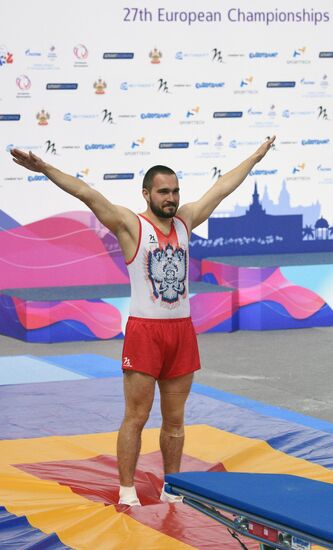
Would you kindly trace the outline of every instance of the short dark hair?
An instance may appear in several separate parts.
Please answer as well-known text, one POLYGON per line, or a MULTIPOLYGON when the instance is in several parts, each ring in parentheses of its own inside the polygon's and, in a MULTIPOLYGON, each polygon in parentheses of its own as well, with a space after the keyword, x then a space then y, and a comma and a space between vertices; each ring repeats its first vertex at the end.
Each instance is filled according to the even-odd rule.
POLYGON ((150 192, 152 188, 155 175, 160 174, 170 175, 174 175, 177 177, 175 172, 170 168, 166 166, 162 165, 156 165, 152 167, 146 172, 146 173, 143 180, 142 187, 143 189, 147 189, 150 192))

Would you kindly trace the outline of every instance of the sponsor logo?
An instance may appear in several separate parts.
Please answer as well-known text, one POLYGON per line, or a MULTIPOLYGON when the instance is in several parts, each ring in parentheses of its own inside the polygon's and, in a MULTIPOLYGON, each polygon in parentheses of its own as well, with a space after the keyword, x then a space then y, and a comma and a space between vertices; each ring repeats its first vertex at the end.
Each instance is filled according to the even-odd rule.
POLYGON ((13 62, 13 55, 12 53, 8 51, 7 47, 4 45, 0 45, 0 67, 5 65, 12 64, 13 62))
POLYGON ((73 49, 74 56, 79 60, 85 60, 87 59, 89 54, 88 50, 86 46, 82 44, 77 44, 73 49))
POLYGON ((19 114, 0 114, 0 121, 18 121, 21 119, 21 115, 19 114))
POLYGON ((25 55, 31 57, 41 57, 42 55, 43 54, 39 51, 34 51, 29 48, 25 50, 25 55))
POLYGON ((129 368, 133 367, 132 366, 131 362, 129 358, 125 356, 123 359, 123 367, 129 368))
POLYGON ((93 143, 89 144, 85 144, 84 146, 84 149, 88 151, 103 150, 107 150, 114 149, 115 147, 115 143, 104 144, 100 143, 93 143))
POLYGON ((26 91, 30 89, 31 87, 31 81, 27 75, 22 74, 16 78, 16 84, 21 91, 26 91))
POLYGON ((267 88, 293 88, 296 86, 296 82, 294 81, 268 81, 266 85, 267 88))
POLYGON ((215 180, 217 178, 221 177, 222 173, 221 169, 215 166, 214 166, 211 171, 212 172, 212 176, 210 177, 215 180))
POLYGON ((302 164, 298 164, 298 165, 293 167, 292 170, 292 174, 296 174, 303 171, 305 167, 305 163, 300 163, 302 164))
POLYGON ((324 139, 302 139, 300 144, 305 146, 308 145, 323 145, 328 144, 330 143, 330 139, 328 138, 324 139))
POLYGON ((194 116, 198 114, 200 110, 200 106, 199 108, 198 106, 194 108, 187 111, 186 116, 186 118, 189 118, 194 116))
POLYGON ((294 50, 293 51, 290 59, 287 60, 287 64, 309 64, 310 62, 311 61, 305 58, 306 47, 301 47, 294 50))
POLYGON ((288 109, 285 109, 282 113, 282 117, 285 118, 290 118, 296 116, 304 116, 313 115, 314 113, 314 111, 292 111, 288 109))
POLYGON ((73 120, 80 119, 94 119, 98 118, 99 115, 95 114, 75 114, 68 112, 69 113, 65 113, 63 119, 68 122, 72 122, 73 120))
POLYGON ((333 58, 333 51, 321 51, 319 54, 319 58, 333 58))
POLYGON ((251 84, 252 84, 253 80, 253 76, 248 76, 250 77, 247 77, 241 80, 240 84, 240 88, 246 87, 251 84))
POLYGON ((225 82, 199 82, 195 83, 195 88, 200 89, 205 88, 221 88, 225 86, 225 82))
POLYGON ((235 139, 234 139, 229 142, 229 147, 235 149, 240 146, 254 146, 259 144, 259 141, 254 141, 256 140, 250 141, 239 141, 235 139))
POLYGON ((44 110, 42 109, 41 111, 37 113, 36 118, 38 121, 38 125, 43 126, 44 126, 48 125, 48 121, 50 117, 50 114, 44 110))
POLYGON ((141 119, 166 119, 171 117, 171 113, 170 112, 160 113, 146 112, 148 113, 141 113, 140 116, 141 119))
POLYGON ((131 150, 125 152, 125 155, 129 155, 133 156, 138 155, 136 156, 143 155, 150 155, 151 153, 143 148, 145 142, 145 138, 141 137, 131 142, 131 150))
POLYGON ((108 109, 103 109, 102 112, 102 123, 107 123, 112 124, 114 123, 112 115, 112 112, 107 110, 108 109))
POLYGON ((103 180, 130 180, 134 179, 134 173, 107 173, 103 175, 103 180))
POLYGON ((98 80, 94 82, 93 87, 95 90, 95 94, 99 95, 103 95, 105 92, 106 87, 107 89, 107 83, 100 78, 98 80))
POLYGON ((317 171, 322 172, 332 172, 332 168, 327 166, 324 166, 320 164, 317 167, 317 171))
POLYGON ((56 144, 50 140, 47 140, 45 143, 45 153, 49 153, 55 155, 57 155, 56 144))
POLYGON ((49 181, 49 178, 44 175, 36 175, 32 176, 28 176, 27 179, 28 182, 40 182, 49 181))
POLYGON ((57 90, 55 91, 62 90, 74 90, 78 89, 78 83, 47 83, 46 88, 48 90, 57 90))
POLYGON ((124 91, 127 91, 131 89, 132 88, 151 88, 155 86, 155 84, 149 83, 132 83, 125 81, 120 84, 120 89, 124 91))
POLYGON ((193 143, 194 145, 199 147, 204 146, 208 146, 209 144, 209 142, 204 140, 201 140, 197 138, 193 140, 193 143))
POLYGON ((153 64, 159 64, 161 60, 162 56, 162 52, 156 48, 155 48, 149 52, 149 54, 150 62, 153 64))
POLYGON ((158 80, 158 91, 161 91, 165 93, 170 93, 167 81, 161 78, 159 79, 158 80))
POLYGON ((268 59, 275 58, 278 56, 278 52, 250 52, 249 54, 249 58, 252 59, 268 59))
POLYGON ((76 173, 76 177, 80 179, 84 179, 83 178, 88 176, 89 172, 89 169, 87 168, 85 169, 84 169, 76 173))
POLYGON ((213 113, 213 118, 240 118, 243 116, 243 112, 241 111, 219 111, 213 113))
POLYGON ((256 169, 250 171, 249 175, 254 176, 263 176, 274 175, 278 173, 278 170, 276 169, 267 170, 261 169, 256 169))
POLYGON ((263 115, 263 112, 261 111, 259 111, 251 107, 250 107, 247 112, 248 115, 251 116, 259 116, 263 115))
POLYGON ((318 113, 317 117, 323 120, 328 120, 327 108, 322 106, 319 106, 317 110, 318 113))
POLYGON ((177 51, 175 54, 175 59, 181 61, 185 60, 189 58, 197 59, 209 57, 207 56, 210 55, 206 52, 191 52, 177 51))
POLYGON ((117 60, 132 59, 134 58, 134 53, 132 52, 104 52, 103 55, 103 59, 113 60, 113 59, 117 60))
POLYGON ((182 149, 190 147, 189 146, 189 142, 160 142, 159 145, 159 149, 178 149, 182 148, 182 149))
POLYGON ((300 81, 300 84, 303 86, 311 86, 315 85, 315 81, 313 80, 308 79, 304 78, 303 77, 300 81))
POLYGON ((223 63, 223 57, 221 53, 221 50, 217 49, 218 48, 213 48, 212 52, 212 56, 211 60, 214 62, 223 63))

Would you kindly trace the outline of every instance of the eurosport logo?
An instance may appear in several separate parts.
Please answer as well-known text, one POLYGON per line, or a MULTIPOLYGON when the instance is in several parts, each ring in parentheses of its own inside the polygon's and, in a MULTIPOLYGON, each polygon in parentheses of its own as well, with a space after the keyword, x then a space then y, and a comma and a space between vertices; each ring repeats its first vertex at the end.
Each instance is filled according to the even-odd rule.
POLYGON ((141 113, 140 116, 141 119, 167 119, 171 117, 171 113, 169 112, 160 113, 156 112, 149 112, 145 113, 141 113))
POLYGON ((115 149, 115 143, 104 144, 100 143, 101 144, 92 143, 90 144, 86 144, 84 145, 84 149, 88 151, 105 150, 115 149))
POLYGON ((86 46, 82 44, 78 44, 73 48, 73 52, 76 58, 80 60, 85 60, 87 59, 89 54, 88 50, 86 46))
POLYGON ((54 91, 63 90, 77 90, 78 88, 78 83, 47 83, 46 88, 48 90, 56 90, 54 91))
POLYGON ((252 59, 270 59, 275 58, 278 56, 278 52, 250 52, 249 54, 249 58, 252 59))
POLYGON ((107 173, 103 175, 103 180, 130 180, 134 179, 134 173, 107 173))
POLYGON ((18 121, 21 119, 21 115, 19 114, 0 114, 0 121, 4 121, 2 122, 9 121, 18 121))
POLYGON ((261 169, 256 169, 250 171, 249 175, 254 176, 265 176, 276 175, 278 172, 278 170, 276 169, 267 170, 261 169))
POLYGON ((328 138, 324 138, 326 139, 302 139, 301 141, 301 145, 305 146, 310 145, 326 145, 330 143, 330 139, 328 138))
POLYGON ((333 51, 321 51, 319 54, 319 58, 333 58, 333 51))
POLYGON ((27 179, 28 182, 40 182, 49 181, 49 178, 44 175, 36 175, 32 176, 28 176, 27 179))
POLYGON ((216 88, 222 88, 225 86, 225 82, 198 82, 196 83, 195 84, 195 88, 200 89, 204 89, 211 88, 209 89, 216 88))
POLYGON ((241 111, 219 111, 213 113, 213 118, 240 118, 243 116, 243 112, 241 111))
POLYGON ((114 60, 134 59, 134 52, 107 52, 103 53, 103 59, 114 60))
POLYGON ((184 149, 189 147, 189 142, 160 142, 159 145, 159 149, 184 149))
POLYGON ((267 88, 293 88, 296 86, 296 82, 294 81, 268 81, 266 85, 267 88))
POLYGON ((16 84, 21 91, 26 91, 30 89, 31 87, 31 81, 27 75, 21 74, 16 79, 16 84))

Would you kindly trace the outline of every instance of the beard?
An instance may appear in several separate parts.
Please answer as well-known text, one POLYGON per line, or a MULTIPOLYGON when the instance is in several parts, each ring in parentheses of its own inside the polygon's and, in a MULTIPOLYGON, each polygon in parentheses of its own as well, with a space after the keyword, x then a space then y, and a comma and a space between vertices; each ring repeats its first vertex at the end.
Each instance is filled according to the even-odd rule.
POLYGON ((171 204, 168 206, 173 208, 171 209, 173 210, 165 210, 159 207, 151 200, 150 201, 150 208, 154 214, 158 217, 166 219, 174 217, 177 211, 179 205, 171 204))

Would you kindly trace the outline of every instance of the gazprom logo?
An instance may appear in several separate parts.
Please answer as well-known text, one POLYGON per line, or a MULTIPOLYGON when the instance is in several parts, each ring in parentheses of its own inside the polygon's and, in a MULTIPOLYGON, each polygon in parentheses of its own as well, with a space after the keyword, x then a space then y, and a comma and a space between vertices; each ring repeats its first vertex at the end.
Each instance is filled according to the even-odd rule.
POLYGON ((140 116, 141 119, 163 119, 170 118, 171 114, 170 112, 160 113, 146 112, 148 113, 141 113, 140 116))

